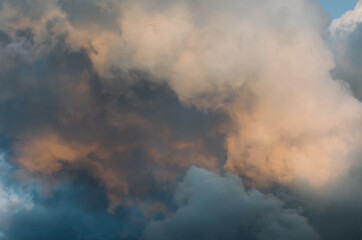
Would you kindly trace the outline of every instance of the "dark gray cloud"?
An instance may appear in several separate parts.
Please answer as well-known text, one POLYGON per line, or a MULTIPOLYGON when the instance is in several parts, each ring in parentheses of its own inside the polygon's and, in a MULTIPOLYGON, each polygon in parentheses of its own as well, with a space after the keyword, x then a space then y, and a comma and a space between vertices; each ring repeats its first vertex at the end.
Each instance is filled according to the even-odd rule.
POLYGON ((76 239, 99 240, 103 239, 112 240, 128 240, 135 239, 141 232, 143 219, 140 217, 138 221, 135 217, 131 217, 133 211, 137 211, 127 207, 119 207, 114 215, 107 213, 108 200, 104 189, 100 188, 95 182, 84 175, 78 173, 76 179, 73 179, 73 183, 66 183, 54 190, 46 197, 39 192, 33 190, 32 195, 33 206, 16 211, 12 214, 7 216, 0 229, 3 233, 3 239, 12 240, 27 239, 32 240, 39 239, 76 239))
MULTIPOLYGON (((298 202, 298 204, 304 205, 306 210, 305 215, 310 223, 323 238, 321 239, 328 239, 335 240, 345 238, 355 240, 360 239, 362 235, 362 229, 360 223, 362 220, 362 209, 361 205, 362 197, 361 187, 362 181, 362 166, 360 161, 352 166, 347 175, 339 179, 323 189, 321 189, 319 193, 307 193, 303 196, 299 195, 299 198, 294 199, 294 202, 298 202)), ((362 153, 359 158, 361 160, 362 153)))
POLYGON ((188 172, 182 183, 179 186, 174 199, 178 207, 176 213, 162 221, 156 222, 151 222, 146 228, 144 234, 144 238, 148 240, 179 239, 257 239, 318 239, 317 235, 304 217, 300 216, 297 211, 283 209, 283 203, 272 196, 264 195, 255 190, 247 192, 244 187, 240 179, 236 176, 229 173, 224 176, 220 176, 202 169, 192 167, 188 172))

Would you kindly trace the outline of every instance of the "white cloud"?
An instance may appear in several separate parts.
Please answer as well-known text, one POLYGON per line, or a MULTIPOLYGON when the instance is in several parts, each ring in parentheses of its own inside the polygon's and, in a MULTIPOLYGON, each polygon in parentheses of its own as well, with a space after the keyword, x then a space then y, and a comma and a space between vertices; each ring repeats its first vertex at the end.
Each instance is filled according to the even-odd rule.
POLYGON ((358 24, 362 22, 362 1, 359 1, 356 6, 353 10, 348 11, 339 18, 334 20, 333 21, 330 26, 330 30, 333 36, 340 34, 342 35, 348 33, 353 32, 358 24))

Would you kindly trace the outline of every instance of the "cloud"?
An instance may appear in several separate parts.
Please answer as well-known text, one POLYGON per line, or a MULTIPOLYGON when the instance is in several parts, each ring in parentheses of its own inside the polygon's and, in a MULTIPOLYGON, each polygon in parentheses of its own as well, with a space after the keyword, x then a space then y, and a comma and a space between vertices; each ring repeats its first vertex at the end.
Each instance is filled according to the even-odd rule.
POLYGON ((331 35, 330 40, 332 48, 335 53, 335 57, 336 65, 332 72, 334 79, 343 79, 348 83, 355 96, 361 101, 362 95, 362 74, 360 66, 362 60, 360 56, 361 51, 362 11, 362 3, 360 0, 353 11, 348 12, 340 18, 333 21, 330 27, 331 35))
MULTIPOLYGON (((58 74, 58 79, 69 78, 59 91, 70 90, 66 95, 59 94, 60 104, 65 108, 58 111, 58 121, 82 122, 82 117, 93 115, 96 108, 108 112, 117 119, 118 111, 102 105, 93 108, 94 100, 88 78, 96 74, 102 91, 115 97, 121 92, 126 93, 132 84, 136 85, 142 73, 151 84, 166 84, 176 95, 179 101, 187 106, 195 106, 201 111, 222 112, 232 120, 221 128, 223 134, 227 136, 225 146, 228 154, 225 168, 239 174, 244 174, 259 186, 273 182, 288 184, 305 181, 312 186, 320 186, 346 172, 355 160, 350 158, 360 145, 361 104, 351 96, 343 83, 331 80, 329 72, 333 67, 333 56, 325 44, 323 36, 328 20, 322 17, 322 10, 317 4, 302 0, 273 2, 235 1, 230 0, 221 4, 216 1, 208 4, 200 0, 194 3, 177 1, 164 2, 158 1, 151 3, 127 1, 118 2, 108 1, 101 5, 88 0, 85 5, 97 17, 90 21, 85 20, 86 16, 73 14, 78 8, 69 8, 71 3, 64 1, 44 3, 38 15, 33 14, 34 8, 25 8, 27 3, 19 0, 18 5, 3 1, 3 9, 10 8, 2 31, 13 40, 4 47, 10 54, 17 54, 10 44, 19 44, 31 52, 30 56, 51 56, 53 51, 84 51, 89 65, 78 72, 80 79, 75 87, 74 76, 58 74), (7 18, 20 11, 25 11, 14 23, 7 18), (110 28, 102 28, 109 20, 118 23, 110 28), (44 51, 42 46, 48 41, 52 42, 44 51), (17 31, 29 33, 15 35, 17 31), (105 21, 96 21, 98 17, 105 21)), ((214 168, 222 162, 215 158, 210 165, 207 157, 191 156, 200 160, 200 165, 214 168)), ((131 117, 132 124, 140 124, 146 133, 150 128, 144 120, 131 117)), ((189 144, 182 141, 173 145, 179 149, 189 144)), ((160 158, 165 153, 159 154, 152 149, 153 156, 160 158)), ((108 124, 114 124, 115 120, 108 120, 108 124)), ((88 143, 96 147, 97 142, 88 143)), ((37 133, 36 138, 45 133, 37 133)), ((188 161, 183 158, 179 163, 188 161)))
POLYGON ((11 218, 14 213, 20 211, 27 210, 31 209, 34 205, 32 201, 31 194, 31 189, 27 188, 21 187, 17 184, 11 179, 12 166, 6 162, 6 154, 1 152, 0 157, 0 226, 0 239, 4 239, 5 233, 7 230, 9 218, 11 218))
POLYGON ((332 52, 327 48, 323 36, 328 21, 322 17, 321 10, 317 5, 308 1, 276 2, 228 1, 221 4, 214 2, 205 5, 202 0, 195 3, 174 1, 165 3, 161 8, 157 3, 131 2, 125 1, 120 4, 118 22, 121 33, 105 31, 90 41, 93 51, 89 55, 95 69, 102 78, 111 79, 119 74, 130 80, 129 73, 136 70, 150 74, 151 81, 167 83, 183 104, 195 106, 204 111, 222 111, 230 116, 232 124, 225 130, 227 155, 226 169, 239 174, 244 174, 256 184, 263 185, 275 182, 286 184, 297 182, 307 182, 310 186, 319 187, 345 173, 354 161, 350 156, 354 154, 361 144, 360 128, 362 107, 358 101, 352 97, 344 83, 333 81, 329 73, 334 65, 332 52))
POLYGON ((229 173, 224 176, 220 176, 202 169, 192 167, 178 187, 174 200, 178 207, 176 213, 162 221, 155 221, 150 223, 146 228, 144 234, 144 239, 247 239, 317 239, 317 235, 304 217, 300 216, 297 211, 283 209, 282 202, 271 196, 266 196, 255 190, 246 191, 240 179, 236 176, 229 173))
MULTIPOLYGON (((100 80, 93 71, 86 53, 68 53, 58 49, 42 61, 37 61, 29 65, 21 64, 2 76, 2 88, 3 104, 0 110, 2 115, 7 117, 0 119, 2 137, 10 140, 3 145, 12 152, 8 159, 20 167, 21 174, 30 174, 40 181, 53 185, 62 180, 58 172, 77 169, 87 171, 107 189, 110 200, 110 210, 122 203, 127 195, 153 198, 154 193, 169 191, 162 184, 174 180, 193 164, 217 171, 219 160, 224 159, 223 134, 217 129, 228 120, 227 115, 220 113, 203 113, 194 108, 185 108, 178 100, 174 93, 165 84, 149 83, 146 76, 139 76, 139 82, 125 88, 123 93, 110 92, 100 84, 100 80)), ((126 80, 119 78, 119 84, 126 80)))
POLYGON ((79 174, 73 183, 64 183, 57 189, 52 191, 50 196, 45 197, 39 192, 33 192, 32 196, 34 204, 33 208, 25 208, 14 211, 6 217, 6 222, 1 227, 4 239, 10 240, 27 239, 90 239, 95 240, 108 239, 106 240, 136 239, 142 227, 142 219, 131 218, 132 209, 127 207, 119 208, 116 213, 112 214, 106 212, 108 202, 104 189, 98 187, 96 183, 86 177, 79 174))
POLYGON ((353 32, 359 23, 362 22, 362 5, 361 1, 358 1, 355 8, 352 10, 348 11, 341 16, 340 18, 333 20, 330 26, 330 30, 332 34, 335 37, 337 35, 341 34, 345 34, 349 32, 353 32))
MULTIPOLYGON (((178 236, 177 226, 188 229, 195 219, 202 218, 203 224, 183 233, 206 236, 202 228, 212 229, 209 234, 227 238, 246 236, 261 239, 276 238, 315 237, 315 233, 300 212, 284 208, 283 202, 276 199, 276 188, 284 190, 293 203, 311 210, 316 202, 321 202, 312 214, 305 214, 327 240, 350 228, 346 225, 338 232, 330 231, 320 223, 327 219, 333 224, 340 215, 353 222, 354 215, 340 214, 334 219, 332 210, 324 210, 336 200, 342 214, 351 199, 359 199, 361 147, 362 109, 360 90, 360 5, 330 25, 331 36, 327 39, 329 21, 317 1, 303 0, 282 1, 258 0, 135 1, 57 0, 46 1, 0 0, 0 147, 9 152, 8 161, 15 166, 14 175, 22 182, 37 182, 44 188, 43 199, 47 203, 50 192, 59 190, 65 181, 82 172, 94 180, 107 196, 104 216, 108 219, 121 207, 137 206, 145 217, 162 219, 149 224, 145 233, 146 238, 178 236), (178 180, 193 165, 207 170, 192 168, 176 192, 176 208, 171 201, 178 180), (246 191, 237 177, 230 174, 220 177, 205 170, 217 173, 228 171, 243 178, 246 187, 260 190, 246 191), (220 212, 214 204, 232 205, 235 211, 220 212), (217 185, 201 185, 205 179, 213 179, 217 185), (193 217, 191 210, 201 214, 193 217), (200 188, 200 193, 188 192, 200 188), (234 195, 243 199, 239 203, 234 195), (183 204, 180 199, 190 201, 183 204), (207 196, 212 199, 198 199, 207 196)), ((56 223, 70 216, 81 219, 81 226, 89 235, 99 222, 85 210, 75 211, 79 206, 70 200, 65 205, 60 204, 65 216, 57 216, 51 229, 58 233, 56 223)), ((31 212, 23 211, 11 222, 18 223, 32 215, 39 217, 34 226, 29 219, 26 226, 36 228, 56 215, 55 205, 39 203, 31 212), (48 214, 42 215, 42 205, 48 214)), ((82 236, 70 223, 67 227, 73 229, 69 237, 82 236)), ((20 238, 13 223, 13 238, 20 238)), ((72 185, 70 192, 76 191, 78 185, 72 185)), ((97 237, 113 238, 112 234, 97 237)))

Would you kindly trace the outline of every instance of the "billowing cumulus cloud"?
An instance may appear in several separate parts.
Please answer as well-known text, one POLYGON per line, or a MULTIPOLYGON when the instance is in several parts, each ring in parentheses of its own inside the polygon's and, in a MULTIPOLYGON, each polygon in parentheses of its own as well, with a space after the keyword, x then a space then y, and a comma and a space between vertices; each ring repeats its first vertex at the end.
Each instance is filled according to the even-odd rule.
MULTIPOLYGON (((99 82, 94 74, 88 75, 86 66, 77 66, 71 61, 64 66, 58 65, 58 59, 48 59, 40 68, 48 70, 54 82, 47 84, 48 77, 39 76, 37 71, 30 70, 26 79, 14 77, 20 88, 29 81, 34 81, 32 86, 24 86, 23 96, 8 98, 6 104, 12 108, 3 108, 2 113, 7 116, 2 121, 3 133, 18 138, 12 145, 13 154, 11 156, 12 161, 22 167, 19 171, 29 173, 34 176, 47 179, 47 183, 57 184, 57 174, 65 170, 86 170, 106 187, 113 208, 122 202, 122 198, 129 193, 136 195, 153 194, 154 188, 164 188, 155 184, 177 178, 178 169, 187 169, 193 164, 216 170, 218 162, 224 156, 223 137, 217 129, 223 119, 228 119, 222 114, 205 114, 192 109, 186 109, 178 101, 176 97, 167 87, 156 84, 147 84, 143 78, 138 85, 121 95, 112 95, 99 89, 99 82), (64 76, 62 71, 72 71, 68 68, 74 68, 71 76, 64 76)), ((59 57, 65 60, 87 61, 82 54, 59 57)))
POLYGON ((348 234, 349 239, 357 238, 359 233, 354 224, 360 220, 357 202, 362 199, 358 187, 361 182, 362 113, 360 60, 361 4, 331 24, 317 1, 303 0, 248 0, 206 1, 154 0, 150 1, 106 0, 50 0, 0 0, 0 150, 6 153, 6 161, 12 169, 1 182, 17 193, 1 192, 0 203, 12 204, 12 196, 25 196, 31 206, 21 203, 6 215, 7 228, 1 229, 6 239, 23 239, 25 235, 16 227, 23 225, 33 230, 30 239, 53 238, 55 232, 65 232, 63 238, 106 239, 178 239, 233 239, 243 237, 254 239, 307 239, 320 238, 331 239, 348 234), (79 196, 79 191, 86 196, 102 196, 96 213, 80 204, 88 199, 79 196), (331 228, 340 218, 347 219, 340 228, 331 228), (48 222, 50 231, 43 231, 41 226, 48 222), (28 194, 28 188, 38 189, 36 193, 28 194), (68 220, 61 228, 56 223, 68 220), (99 225, 102 230, 94 231, 99 225))
POLYGON ((152 222, 146 228, 144 235, 145 239, 261 239, 318 239, 316 233, 309 225, 306 219, 300 216, 296 210, 284 210, 281 202, 271 196, 263 196, 260 192, 253 190, 249 192, 245 191, 243 184, 238 177, 230 173, 223 176, 219 176, 213 173, 193 167, 188 171, 186 176, 176 191, 175 201, 178 206, 176 214, 159 222, 152 222))
POLYGON ((333 21, 330 26, 331 34, 331 42, 335 52, 335 56, 336 66, 333 70, 333 76, 338 79, 342 79, 348 82, 356 97, 360 99, 362 98, 362 73, 360 67, 362 59, 361 60, 362 18, 362 3, 360 0, 355 8, 355 9, 347 12, 340 18, 333 21))

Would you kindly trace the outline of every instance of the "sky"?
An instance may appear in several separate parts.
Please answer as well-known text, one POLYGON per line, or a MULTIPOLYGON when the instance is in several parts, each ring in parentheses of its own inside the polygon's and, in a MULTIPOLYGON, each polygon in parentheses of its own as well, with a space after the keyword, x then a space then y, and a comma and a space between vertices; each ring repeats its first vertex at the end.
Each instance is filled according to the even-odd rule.
POLYGON ((325 10, 325 11, 329 12, 332 18, 335 19, 341 17, 346 11, 351 10, 353 9, 358 1, 359 0, 320 0, 321 5, 322 5, 325 10))
POLYGON ((260 0, 103 0, 0 0, 0 240, 194 240, 270 240, 274 239, 361 240, 362 231, 362 82, 362 1, 260 0))

